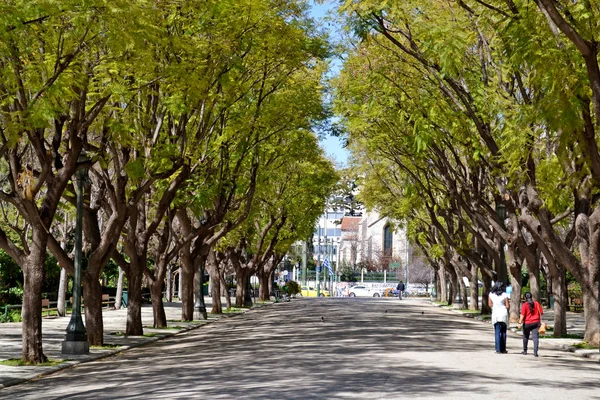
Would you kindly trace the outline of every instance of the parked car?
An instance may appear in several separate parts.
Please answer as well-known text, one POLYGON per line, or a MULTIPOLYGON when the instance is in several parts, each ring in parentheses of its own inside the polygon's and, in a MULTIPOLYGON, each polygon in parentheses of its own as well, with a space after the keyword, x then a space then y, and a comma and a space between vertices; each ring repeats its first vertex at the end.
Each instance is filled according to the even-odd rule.
MULTIPOLYGON (((317 297, 317 290, 315 287, 309 286, 302 286, 301 289, 301 296, 306 297, 317 297)), ((329 291, 324 289, 320 289, 320 296, 318 297, 329 297, 331 296, 329 291)))
POLYGON ((348 290, 348 296, 351 297, 380 297, 381 295, 379 291, 368 288, 366 286, 362 285, 357 285, 350 287, 348 290))

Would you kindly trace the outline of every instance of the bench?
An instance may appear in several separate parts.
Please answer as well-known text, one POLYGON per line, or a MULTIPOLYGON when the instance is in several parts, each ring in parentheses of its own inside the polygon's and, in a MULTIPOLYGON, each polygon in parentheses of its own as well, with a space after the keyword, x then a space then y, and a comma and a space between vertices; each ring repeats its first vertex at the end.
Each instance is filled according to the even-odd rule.
POLYGON ((571 303, 569 307, 571 311, 578 312, 582 312, 583 310, 583 302, 581 298, 572 298, 571 301, 571 303))
POLYGON ((103 307, 106 306, 106 309, 115 309, 115 298, 110 296, 109 294, 102 294, 102 305, 103 307))
POLYGON ((42 299, 41 303, 42 309, 42 313, 45 312, 47 312, 46 316, 50 316, 50 314, 53 310, 54 311, 58 312, 58 309, 55 307, 51 307, 51 301, 50 303, 49 299, 42 299))

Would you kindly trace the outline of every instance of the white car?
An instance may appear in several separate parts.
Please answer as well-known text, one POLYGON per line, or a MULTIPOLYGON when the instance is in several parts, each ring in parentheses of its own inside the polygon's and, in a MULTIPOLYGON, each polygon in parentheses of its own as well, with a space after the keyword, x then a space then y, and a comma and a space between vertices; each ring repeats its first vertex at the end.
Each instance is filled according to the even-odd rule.
POLYGON ((355 285, 357 286, 353 286, 348 289, 348 296, 351 297, 380 297, 381 293, 377 290, 374 290, 370 289, 363 285, 355 285))

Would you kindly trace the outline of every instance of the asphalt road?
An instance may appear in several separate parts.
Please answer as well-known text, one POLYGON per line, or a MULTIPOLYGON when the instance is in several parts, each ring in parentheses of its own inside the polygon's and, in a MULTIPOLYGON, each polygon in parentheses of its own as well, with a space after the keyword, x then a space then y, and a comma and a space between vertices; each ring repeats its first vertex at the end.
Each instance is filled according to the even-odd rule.
POLYGON ((575 357, 551 347, 540 347, 540 358, 521 355, 521 338, 515 335, 509 336, 507 355, 495 355, 493 329, 490 324, 462 317, 418 300, 359 298, 314 298, 276 304, 233 317, 101 360, 82 364, 43 378, 0 390, 0 398, 17 399, 349 399, 600 399, 600 363, 575 357))

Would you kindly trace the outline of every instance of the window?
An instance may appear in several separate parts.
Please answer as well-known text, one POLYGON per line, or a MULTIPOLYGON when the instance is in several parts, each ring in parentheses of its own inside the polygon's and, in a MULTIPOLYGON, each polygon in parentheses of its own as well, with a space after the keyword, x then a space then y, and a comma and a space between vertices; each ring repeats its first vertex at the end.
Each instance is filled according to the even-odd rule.
POLYGON ((390 225, 386 225, 384 228, 384 234, 383 232, 384 240, 383 247, 384 255, 386 256, 390 256, 392 255, 393 237, 393 233, 390 225))

